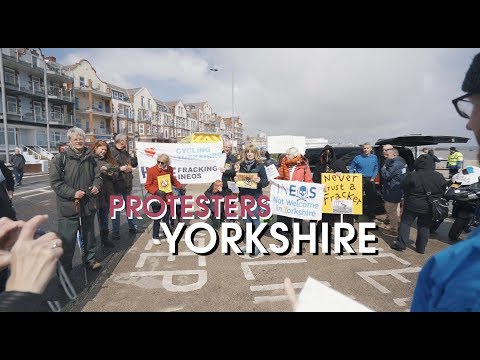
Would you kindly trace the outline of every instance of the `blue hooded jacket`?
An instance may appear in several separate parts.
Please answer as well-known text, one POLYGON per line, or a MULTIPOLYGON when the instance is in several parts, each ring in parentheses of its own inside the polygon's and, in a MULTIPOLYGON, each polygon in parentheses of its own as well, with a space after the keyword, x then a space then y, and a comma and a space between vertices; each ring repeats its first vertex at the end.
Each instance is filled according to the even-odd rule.
POLYGON ((416 286, 411 306, 411 312, 438 312, 455 311, 459 312, 474 311, 480 311, 480 228, 477 228, 466 240, 451 246, 441 251, 430 258, 421 270, 416 286))
POLYGON ((381 174, 383 182, 382 190, 382 194, 385 201, 393 203, 399 203, 403 197, 403 190, 401 186, 401 182, 407 173, 407 167, 406 163, 402 157, 398 156, 396 158, 390 159, 385 160, 383 167, 381 169, 381 174))

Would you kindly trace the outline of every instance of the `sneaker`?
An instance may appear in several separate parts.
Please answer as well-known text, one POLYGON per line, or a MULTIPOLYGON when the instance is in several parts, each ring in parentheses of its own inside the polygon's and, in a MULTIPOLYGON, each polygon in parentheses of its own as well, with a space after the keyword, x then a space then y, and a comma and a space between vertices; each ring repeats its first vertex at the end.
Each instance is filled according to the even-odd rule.
POLYGON ((162 244, 161 243, 161 242, 160 240, 156 238, 152 238, 152 240, 153 244, 158 245, 162 244))
POLYGON ((88 263, 88 268, 92 270, 96 270, 101 268, 102 266, 102 264, 101 263, 97 261, 93 261, 93 262, 88 263))

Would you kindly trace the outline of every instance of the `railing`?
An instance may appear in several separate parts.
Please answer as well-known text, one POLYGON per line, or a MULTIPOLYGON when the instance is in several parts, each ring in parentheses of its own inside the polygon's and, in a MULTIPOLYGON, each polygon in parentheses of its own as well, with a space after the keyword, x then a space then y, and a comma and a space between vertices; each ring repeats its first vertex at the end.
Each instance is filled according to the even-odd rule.
POLYGON ((55 155, 38 145, 35 145, 34 147, 38 152, 41 156, 49 160, 51 160, 54 156, 55 155))
POLYGON ((49 160, 48 158, 43 156, 39 153, 32 149, 31 147, 23 145, 23 148, 26 149, 27 154, 33 157, 37 160, 49 160))
POLYGON ((49 86, 48 91, 48 95, 51 96, 55 96, 55 97, 70 101, 73 101, 73 98, 72 91, 68 91, 64 89, 57 86, 49 86))

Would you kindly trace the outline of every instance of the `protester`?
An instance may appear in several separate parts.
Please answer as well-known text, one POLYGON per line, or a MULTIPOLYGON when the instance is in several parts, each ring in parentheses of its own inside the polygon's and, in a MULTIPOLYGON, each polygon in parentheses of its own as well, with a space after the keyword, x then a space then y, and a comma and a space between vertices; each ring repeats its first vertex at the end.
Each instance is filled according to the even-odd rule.
POLYGON ((104 246, 111 247, 115 246, 113 242, 108 239, 109 231, 109 225, 108 227, 109 219, 110 197, 114 192, 114 183, 118 177, 118 166, 111 154, 110 148, 106 142, 100 140, 95 143, 93 149, 93 153, 99 167, 103 183, 102 189, 99 195, 99 201, 98 218, 101 242, 104 246))
POLYGON ((404 192, 404 207, 397 241, 392 244, 391 248, 398 251, 402 251, 406 249, 409 243, 409 236, 412 223, 417 219, 417 223, 416 252, 423 254, 428 241, 432 219, 432 209, 428 199, 441 197, 444 193, 446 181, 443 175, 432 169, 433 159, 428 155, 422 154, 415 160, 414 165, 415 171, 408 173, 402 181, 401 186, 404 192), (429 197, 427 193, 431 194, 429 197))
MULTIPOLYGON (((313 174, 313 182, 322 184, 322 174, 327 173, 348 173, 347 167, 341 160, 337 159, 334 149, 330 145, 326 145, 321 151, 313 174)), ((331 239, 334 224, 337 222, 340 222, 340 214, 331 214, 323 213, 321 223, 328 223, 329 227, 329 233, 331 239)), ((350 223, 352 226, 354 223, 354 219, 353 215, 349 214, 345 214, 343 218, 344 222, 350 223)), ((342 230, 342 234, 346 232, 342 230)))
POLYGON ((384 152, 386 158, 381 169, 382 183, 382 194, 384 201, 384 205, 386 213, 386 219, 385 224, 388 224, 386 230, 391 236, 398 236, 399 214, 399 210, 400 204, 403 198, 403 191, 401 186, 401 182, 407 174, 407 165, 403 158, 400 157, 397 149, 391 148, 384 152))
POLYGON ((276 168, 277 166, 277 161, 276 163, 275 159, 272 159, 270 154, 267 150, 265 153, 265 157, 264 166, 267 167, 273 164, 276 168))
MULTIPOLYGON (((278 170, 279 175, 276 179, 281 180, 296 181, 303 182, 312 183, 312 174, 308 165, 308 161, 305 156, 300 153, 299 149, 295 147, 292 147, 286 150, 286 156, 282 158, 282 162, 278 170)), ((285 223, 288 228, 287 239, 288 237, 291 243, 293 239, 293 224, 296 222, 302 225, 302 219, 295 218, 277 215, 277 221, 285 223)))
POLYGON ((362 174, 363 178, 362 182, 364 194, 364 204, 366 204, 366 208, 368 219, 372 221, 375 219, 376 199, 375 179, 378 173, 378 160, 376 155, 372 153, 372 147, 370 143, 364 143, 362 146, 363 154, 357 155, 352 161, 349 171, 351 173, 357 173, 362 174))
MULTIPOLYGON (((5 164, 1 159, 0 161, 0 218, 4 217, 8 217, 12 220, 16 220, 16 214, 12 202, 14 190, 14 181, 13 176, 11 171, 5 164)), ((9 270, 7 266, 6 268, 2 270, 0 268, 0 293, 4 291, 6 282, 9 275, 9 270)))
MULTIPOLYGON (((160 190, 158 177, 161 176, 167 175, 170 183, 170 187, 174 186, 184 192, 185 190, 185 186, 181 184, 173 174, 173 169, 170 165, 170 157, 166 154, 162 153, 157 156, 157 165, 149 168, 147 172, 147 177, 145 187, 149 194, 158 196, 158 197, 162 198, 166 205, 166 210, 164 216, 160 219, 153 220, 153 227, 152 242, 156 245, 160 245, 160 221, 166 223, 170 230, 170 212, 167 199, 167 195, 172 195, 172 191, 168 191, 168 192, 160 190)), ((151 205, 153 213, 158 213, 161 209, 161 205, 157 202, 153 202, 151 205)), ((163 187, 169 186, 166 182, 163 187)), ((180 217, 180 214, 176 215, 180 217)))
POLYGON ((47 303, 41 300, 41 296, 54 274, 58 259, 63 255, 62 242, 56 234, 52 232, 47 233, 34 240, 34 235, 38 227, 48 219, 48 215, 37 215, 26 222, 22 221, 14 221, 6 217, 0 218, 0 269, 10 266, 11 272, 6 285, 6 291, 0 294, 0 312, 21 312, 48 311, 47 303))
MULTIPOLYGON (((135 152, 128 153, 126 148, 127 146, 127 136, 123 134, 119 134, 115 136, 115 141, 110 148, 112 156, 115 160, 119 168, 117 179, 114 182, 114 194, 117 195, 122 196, 126 203, 128 197, 131 193, 133 185, 133 178, 132 169, 138 167, 138 162, 135 152)), ((112 240, 117 242, 120 238, 120 214, 116 214, 115 218, 112 221, 112 240)), ((142 233, 142 232, 135 223, 135 219, 127 219, 130 234, 142 233)))
MULTIPOLYGON (((262 189, 268 186, 269 182, 266 173, 265 168, 261 161, 258 149, 253 145, 247 145, 244 151, 242 161, 235 165, 235 171, 234 181, 236 182, 239 180, 238 175, 240 173, 255 174, 252 178, 253 182, 257 184, 255 188, 239 187, 239 195, 241 200, 243 196, 252 196, 257 201, 263 193, 262 189)), ((254 216, 250 216, 247 211, 245 222, 247 223, 252 223, 255 230, 260 225, 259 212, 259 208, 258 206, 252 211, 254 216)), ((254 255, 258 255, 261 251, 253 244, 253 249, 254 255)), ((246 246, 241 250, 246 253, 246 246)))
MULTIPOLYGON (((480 311, 480 301, 478 280, 480 276, 480 227, 470 233, 466 240, 455 244, 441 251, 430 258, 420 272, 415 289, 411 306, 411 312, 419 311, 423 312, 428 311, 480 311)), ((480 54, 476 54, 467 72, 461 88, 466 94, 453 100, 453 104, 458 114, 462 117, 468 119, 467 129, 472 130, 480 146, 480 54)), ((480 161, 480 151, 477 157, 480 161)))
MULTIPOLYGON (((212 196, 219 196, 223 198, 231 192, 225 191, 222 187, 222 180, 218 180, 213 183, 210 186, 205 192, 204 195, 211 199, 212 196)), ((221 227, 221 223, 225 221, 225 213, 224 206, 222 201, 222 206, 220 206, 220 212, 218 217, 215 217, 214 210, 214 203, 211 201, 208 206, 211 212, 210 218, 212 222, 212 226, 217 230, 221 227)))
POLYGON ((24 157, 21 153, 21 149, 17 147, 16 149, 15 147, 15 154, 11 156, 10 160, 13 165, 13 171, 15 178, 15 185, 20 187, 24 172, 24 168, 26 161, 24 157))
POLYGON ((58 233, 64 244, 64 254, 61 259, 62 264, 67 274, 72 268, 72 261, 76 245, 77 230, 82 232, 87 265, 92 271, 101 268, 99 245, 95 237, 94 219, 98 207, 97 196, 102 186, 102 179, 92 151, 85 144, 85 134, 82 129, 75 127, 68 130, 67 135, 69 142, 63 153, 57 154, 52 160, 50 168, 50 184, 57 197, 58 233))
POLYGON ((219 168, 222 174, 222 180, 223 184, 222 186, 222 190, 227 193, 231 193, 231 191, 228 187, 228 181, 233 182, 233 178, 235 173, 234 169, 234 165, 237 161, 236 156, 232 154, 232 144, 230 140, 225 140, 223 146, 223 152, 226 156, 224 165, 219 168))
POLYGON ((429 149, 427 153, 430 157, 431 156, 434 162, 433 166, 434 170, 436 167, 436 163, 438 163, 442 161, 434 154, 434 150, 433 149, 429 149))

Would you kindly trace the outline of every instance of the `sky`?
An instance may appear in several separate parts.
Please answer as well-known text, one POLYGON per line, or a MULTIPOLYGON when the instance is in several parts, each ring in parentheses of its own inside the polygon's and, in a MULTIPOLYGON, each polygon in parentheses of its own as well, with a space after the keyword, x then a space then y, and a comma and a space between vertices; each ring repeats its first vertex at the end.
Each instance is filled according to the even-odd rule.
POLYGON ((432 49, 416 48, 412 49, 400 48, 389 49, 369 48, 358 49, 296 48, 241 48, 170 49, 56 48, 42 48, 43 55, 54 55, 60 64, 67 66, 85 58, 92 64, 101 80, 127 88, 146 87, 155 98, 166 101, 181 99, 184 103, 208 101, 214 112, 226 117, 232 115, 232 84, 234 92, 234 114, 241 117, 245 134, 288 135, 305 136, 309 138, 324 137, 331 143, 374 143, 379 139, 411 134, 465 136, 471 138, 468 145, 474 145, 473 134, 465 128, 466 120, 457 115, 450 100, 462 95, 461 84, 474 55, 480 52, 480 48, 432 49), (211 68, 219 69, 215 73, 211 68))

